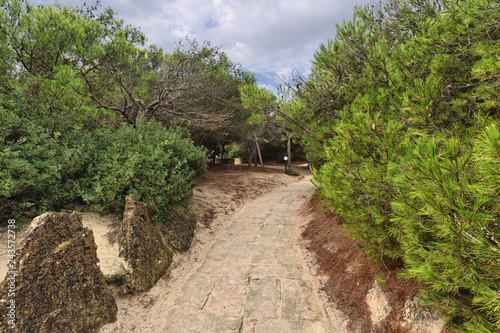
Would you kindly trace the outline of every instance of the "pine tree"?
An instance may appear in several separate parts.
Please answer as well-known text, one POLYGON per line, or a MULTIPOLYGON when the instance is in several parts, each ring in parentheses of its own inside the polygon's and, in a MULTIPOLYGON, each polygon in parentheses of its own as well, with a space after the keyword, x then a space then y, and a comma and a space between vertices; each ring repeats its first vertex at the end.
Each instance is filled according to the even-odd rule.
POLYGON ((499 169, 498 118, 500 114, 499 75, 500 5, 497 1, 473 0, 469 1, 410 1, 397 4, 392 0, 387 8, 375 15, 365 8, 356 10, 353 20, 338 27, 336 39, 318 49, 310 78, 297 92, 306 105, 305 117, 311 121, 309 128, 318 131, 313 134, 323 148, 322 165, 314 176, 321 185, 321 192, 330 208, 341 215, 345 226, 355 238, 362 239, 365 250, 377 259, 387 256, 404 260, 402 276, 419 280, 425 288, 422 296, 425 301, 439 308, 455 329, 467 332, 494 332, 500 330, 499 279, 499 169))

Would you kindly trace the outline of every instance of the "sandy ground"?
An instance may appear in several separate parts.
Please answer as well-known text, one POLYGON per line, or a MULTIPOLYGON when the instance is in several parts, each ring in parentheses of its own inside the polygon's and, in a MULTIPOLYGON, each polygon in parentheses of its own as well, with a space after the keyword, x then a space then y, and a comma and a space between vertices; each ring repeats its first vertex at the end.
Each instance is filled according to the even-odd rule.
MULTIPOLYGON (((283 175, 281 166, 270 166, 268 172, 264 173, 258 168, 252 168, 250 172, 240 167, 220 166, 219 169, 212 169, 208 178, 194 190, 193 205, 201 210, 211 210, 215 211, 214 219, 209 223, 198 223, 192 246, 186 253, 174 253, 173 262, 166 275, 148 292, 139 295, 117 296, 116 298, 119 310, 117 322, 107 325, 101 329, 100 333, 115 332, 164 332, 163 328, 166 324, 166 314, 174 307, 179 294, 186 282, 201 266, 206 254, 217 240, 217 236, 224 232, 232 222, 233 216, 250 204, 253 200, 266 194, 300 181, 305 181, 309 172, 307 168, 298 169, 303 176, 293 177, 283 175)), ((311 270, 314 260, 302 246, 301 251, 306 279, 313 285, 316 291, 315 296, 321 304, 323 327, 336 327, 335 333, 348 332, 340 328, 345 326, 345 321, 336 309, 328 302, 327 297, 320 289, 320 281, 311 270)), ((306 221, 298 224, 292 237, 299 242, 301 232, 306 221)), ((329 330, 321 330, 317 333, 329 332, 329 330)))
MULTIPOLYGON (((201 233, 215 217, 223 218, 229 216, 245 202, 257 197, 262 194, 270 191, 274 188, 288 184, 296 180, 281 173, 282 167, 277 165, 269 166, 269 172, 263 173, 260 168, 240 166, 223 165, 212 168, 206 180, 201 181, 198 186, 194 189, 193 206, 200 214, 200 225, 197 231, 199 235, 195 242, 205 242, 201 237, 210 237, 201 233)), ((118 243, 109 243, 109 233, 114 231, 116 227, 117 217, 111 215, 103 216, 90 212, 84 206, 79 209, 82 214, 82 221, 85 227, 92 229, 98 249, 99 264, 104 273, 110 272, 116 261, 121 261, 126 268, 126 263, 118 257, 118 243)), ((8 261, 7 246, 8 235, 7 230, 1 230, 0 235, 0 280, 3 280, 8 270, 7 265, 8 261)), ((28 230, 29 224, 16 223, 15 236, 17 248, 28 230)), ((298 170, 305 170, 302 164, 298 170)), ((213 234, 210 228, 207 233, 213 234)))
POLYGON ((27 226, 16 223, 15 233, 11 233, 11 237, 9 238, 7 230, 0 232, 0 280, 4 279, 7 273, 8 269, 7 265, 9 260, 8 256, 7 247, 8 239, 12 239, 13 235, 15 236, 16 248, 18 248, 20 243, 22 239, 25 235, 27 230, 27 226))
POLYGON ((107 275, 114 271, 118 262, 125 268, 128 268, 128 265, 124 259, 119 256, 119 250, 118 241, 111 242, 110 239, 109 234, 115 230, 119 221, 116 217, 111 215, 104 216, 94 213, 86 211, 82 213, 82 222, 84 226, 92 230, 97 247, 97 255, 99 259, 99 265, 103 273, 107 275))
MULTIPOLYGON (((382 333, 405 333, 410 331, 399 324, 400 314, 404 312, 403 301, 418 291, 415 282, 404 282, 395 278, 396 272, 387 272, 386 268, 375 264, 359 251, 356 241, 352 240, 341 227, 337 216, 325 211, 318 199, 304 198, 305 205, 297 208, 298 224, 292 237, 298 241, 305 275, 315 291, 315 297, 321 305, 323 327, 336 327, 333 332, 382 333), (373 326, 365 300, 367 294, 373 284, 375 275, 388 280, 383 289, 389 299, 390 306, 395 310, 381 325, 373 326)), ((308 180, 309 172, 307 165, 295 166, 294 170, 299 171, 300 176, 292 177, 283 174, 283 165, 266 165, 268 172, 264 173, 260 168, 232 165, 212 166, 206 179, 200 182, 193 192, 192 206, 199 217, 194 240, 190 249, 183 253, 174 253, 173 262, 166 275, 149 292, 137 295, 116 296, 119 310, 117 322, 103 327, 101 332, 152 332, 161 332, 169 309, 173 308, 187 279, 200 268, 203 260, 221 234, 226 232, 235 216, 253 202, 271 192, 278 192, 282 189, 308 180)), ((114 241, 119 219, 113 216, 102 216, 90 212, 82 206, 83 224, 93 230, 101 269, 105 273, 111 272, 118 264, 126 267, 126 263, 118 256, 118 244, 114 241)), ((0 280, 5 277, 7 270, 7 231, 0 232, 0 257, 0 280)), ((15 232, 18 245, 26 233, 28 226, 17 223, 15 232)))
MULTIPOLYGON (((136 323, 141 322, 147 317, 152 318, 156 315, 150 312, 154 309, 163 312, 170 307, 174 306, 175 297, 188 278, 198 269, 205 255, 215 241, 217 237, 229 224, 234 214, 251 201, 268 193, 302 180, 310 174, 307 165, 294 166, 294 170, 298 171, 302 175, 294 177, 283 174, 283 165, 266 165, 268 172, 262 172, 260 168, 232 165, 222 165, 211 168, 207 179, 200 182, 193 192, 192 205, 200 216, 192 246, 186 253, 174 253, 173 262, 166 275, 149 292, 138 295, 116 296, 119 309, 117 322, 104 327, 100 332, 128 332, 135 331, 136 323), (161 302, 161 309, 153 305, 161 302)), ((98 255, 101 269, 105 274, 111 271, 118 260, 126 267, 126 263, 118 256, 118 244, 110 241, 109 235, 116 231, 117 223, 117 218, 112 216, 102 216, 82 209, 83 225, 93 230, 95 240, 98 247, 98 255)), ((7 271, 7 251, 0 251, 0 279, 4 277, 7 271)), ((333 310, 327 306, 326 297, 318 294, 324 304, 322 311, 327 319, 333 310)), ((27 226, 18 226, 16 238, 19 243, 27 230, 27 226)), ((0 248, 6 248, 7 238, 6 232, 0 232, 0 248)), ((308 273, 308 280, 319 289, 319 281, 313 278, 312 274, 308 273)), ((313 260, 304 251, 303 255, 309 262, 313 260)), ((301 236, 298 228, 294 238, 298 240, 301 236)))

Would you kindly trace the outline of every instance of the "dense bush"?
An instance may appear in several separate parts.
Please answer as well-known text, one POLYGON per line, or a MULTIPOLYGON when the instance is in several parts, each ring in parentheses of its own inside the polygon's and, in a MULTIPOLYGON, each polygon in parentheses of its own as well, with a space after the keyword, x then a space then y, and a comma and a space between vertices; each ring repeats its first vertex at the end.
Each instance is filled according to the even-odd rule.
POLYGON ((78 199, 78 178, 84 175, 91 156, 91 147, 95 144, 92 137, 87 133, 83 133, 76 130, 62 133, 48 130, 47 120, 38 113, 35 107, 26 101, 23 97, 16 94, 1 94, 0 99, 0 152, 0 215, 3 221, 9 218, 31 217, 43 211, 56 209, 78 199))
POLYGON ((420 139, 414 144, 408 146, 407 162, 406 167, 399 167, 395 173, 400 194, 393 202, 394 212, 392 221, 396 222, 407 268, 402 275, 409 278, 414 278, 428 286, 423 295, 425 299, 455 321, 471 332, 494 332, 500 328, 500 301, 498 294, 500 287, 500 238, 498 183, 500 164, 500 133, 498 125, 494 123, 485 129, 474 147, 456 138, 450 138, 441 147, 434 139, 420 139))
POLYGON ((0 93, 5 94, 0 97, 0 201, 1 218, 24 217, 68 206, 76 202, 86 202, 96 211, 122 213, 126 193, 132 193, 145 202, 153 215, 167 218, 174 205, 184 203, 189 196, 196 180, 205 171, 206 161, 204 150, 194 146, 192 138, 196 138, 198 143, 209 142, 215 147, 225 137, 219 134, 242 132, 236 123, 247 116, 238 113, 242 108, 237 86, 244 80, 239 66, 231 62, 225 54, 208 42, 201 45, 194 41, 180 42, 174 53, 167 53, 155 45, 145 46, 146 36, 139 30, 116 18, 112 9, 98 10, 99 4, 78 9, 61 5, 41 6, 20 0, 0 1, 0 93), (189 131, 175 128, 175 124, 189 125, 189 131))
POLYGON ((94 211, 122 213, 124 206, 124 197, 131 192, 146 203, 155 217, 167 217, 174 205, 182 203, 189 197, 196 180, 206 171, 206 157, 203 149, 195 147, 185 131, 179 128, 170 130, 153 121, 144 124, 137 129, 125 124, 117 132, 104 124, 92 131, 83 129, 77 125, 57 125, 57 116, 45 117, 21 96, 14 94, 0 95, 0 193, 0 215, 3 221, 13 217, 27 219, 45 211, 68 207, 81 200, 88 203, 94 211))
POLYGON ((88 175, 83 181, 82 196, 92 209, 98 212, 112 212, 122 214, 125 203, 124 199, 126 195, 133 194, 142 202, 146 204, 149 211, 157 218, 169 217, 174 205, 183 203, 190 195, 197 179, 204 174, 207 164, 207 158, 203 149, 195 146, 191 140, 185 137, 187 133, 179 128, 167 129, 157 122, 150 121, 142 124, 137 128, 125 123, 117 132, 105 133, 101 140, 107 143, 107 147, 95 152, 94 161, 89 168, 88 175))
POLYGON ((500 3, 483 0, 463 1, 389 1, 385 11, 376 15, 368 9, 357 9, 353 20, 338 27, 336 39, 321 47, 316 55, 313 70, 307 82, 298 91, 298 96, 307 104, 306 115, 312 122, 307 128, 315 134, 301 133, 321 162, 314 175, 321 185, 321 193, 330 207, 342 216, 344 225, 354 237, 361 239, 365 250, 377 260, 396 259, 403 277, 417 279, 428 287, 422 294, 423 299, 440 309, 454 329, 467 332, 495 332, 500 330, 499 275, 498 257, 500 253, 499 166, 500 151, 498 119, 500 115, 499 99, 500 65, 498 59, 500 32, 500 3))
POLYGON ((0 192, 1 201, 0 211, 3 219, 13 218, 22 211, 28 212, 36 206, 44 207, 42 195, 44 188, 58 178, 59 169, 58 164, 53 162, 58 158, 57 149, 57 141, 46 134, 40 124, 30 117, 29 107, 23 99, 19 100, 17 96, 2 96, 0 107, 0 116, 2 120, 0 124, 0 192))

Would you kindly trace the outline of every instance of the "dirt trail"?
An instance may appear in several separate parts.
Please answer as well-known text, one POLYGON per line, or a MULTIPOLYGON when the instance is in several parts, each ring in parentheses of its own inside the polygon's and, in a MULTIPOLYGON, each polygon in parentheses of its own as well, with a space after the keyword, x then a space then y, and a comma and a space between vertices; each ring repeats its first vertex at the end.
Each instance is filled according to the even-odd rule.
POLYGON ((311 261, 300 243, 301 228, 304 224, 299 215, 300 207, 314 191, 309 176, 288 177, 270 193, 261 196, 217 217, 210 227, 199 227, 193 245, 188 252, 175 255, 174 262, 167 275, 149 292, 137 296, 118 297, 117 302, 119 307, 118 322, 102 327, 101 332, 242 332, 254 333, 265 332, 347 332, 344 321, 328 304, 325 295, 319 294, 319 280, 310 273, 311 261))

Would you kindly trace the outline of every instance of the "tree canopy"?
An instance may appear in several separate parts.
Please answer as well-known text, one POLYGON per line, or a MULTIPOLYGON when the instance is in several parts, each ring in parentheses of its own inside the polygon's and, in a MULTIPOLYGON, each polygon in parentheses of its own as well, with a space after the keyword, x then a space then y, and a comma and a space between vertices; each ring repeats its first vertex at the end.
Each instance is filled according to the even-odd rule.
POLYGON ((297 73, 286 86, 281 87, 277 96, 258 86, 253 74, 244 71, 211 43, 184 40, 171 53, 148 43, 140 29, 124 24, 109 7, 98 15, 94 8, 79 9, 63 6, 33 6, 22 0, 0 0, 0 197, 0 216, 24 218, 79 202, 88 204, 95 211, 120 213, 125 195, 133 192, 159 220, 168 218, 174 206, 185 204, 198 177, 205 173, 210 149, 214 153, 230 139, 248 143, 249 154, 282 134, 299 140, 309 154, 322 197, 368 254, 407 279, 416 279, 424 285, 422 300, 438 308, 454 329, 465 332, 495 332, 500 330, 500 223, 500 59, 500 3, 492 0, 390 0, 378 13, 367 7, 356 8, 353 18, 337 27, 336 36, 318 48, 308 78, 297 73))
POLYGON ((217 47, 191 40, 180 41, 177 48, 169 53, 154 45, 146 46, 146 36, 138 29, 117 18, 110 7, 98 13, 96 8, 77 9, 61 5, 35 6, 21 0, 1 0, 0 5, 0 109, 6 121, 1 124, 4 140, 0 142, 1 196, 0 215, 14 217, 30 216, 44 210, 55 209, 79 201, 89 204, 95 210, 120 212, 121 202, 127 193, 135 193, 158 218, 166 218, 174 205, 184 204, 191 194, 192 188, 207 166, 207 151, 202 145, 211 148, 225 139, 223 133, 235 133, 248 116, 243 110, 238 86, 249 80, 249 74, 244 72, 217 47))

